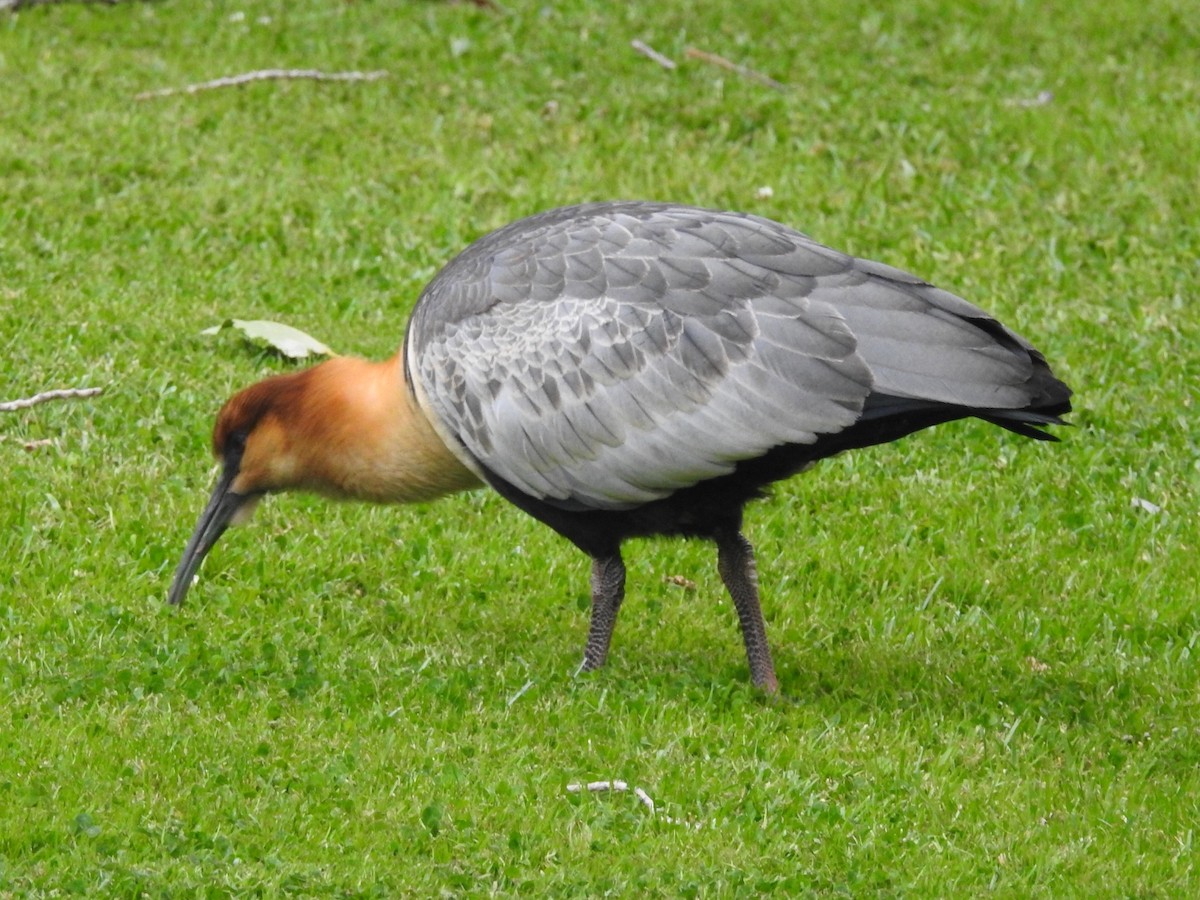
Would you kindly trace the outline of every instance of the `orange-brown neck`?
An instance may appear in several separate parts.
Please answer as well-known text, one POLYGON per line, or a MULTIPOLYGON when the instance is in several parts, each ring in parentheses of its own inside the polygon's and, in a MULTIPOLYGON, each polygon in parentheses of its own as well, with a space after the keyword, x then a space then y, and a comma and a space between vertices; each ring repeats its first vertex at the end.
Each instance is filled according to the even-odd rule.
MULTIPOLYGON (((234 397, 226 408, 255 402, 255 391, 270 393, 263 399, 270 407, 249 433, 234 490, 245 493, 267 490, 302 489, 337 497, 383 502, 419 502, 480 485, 479 479, 454 456, 421 411, 406 383, 401 359, 399 355, 379 364, 348 357, 337 358, 300 373, 267 380, 234 397)), ((229 411, 228 419, 236 422, 236 409, 229 411)))

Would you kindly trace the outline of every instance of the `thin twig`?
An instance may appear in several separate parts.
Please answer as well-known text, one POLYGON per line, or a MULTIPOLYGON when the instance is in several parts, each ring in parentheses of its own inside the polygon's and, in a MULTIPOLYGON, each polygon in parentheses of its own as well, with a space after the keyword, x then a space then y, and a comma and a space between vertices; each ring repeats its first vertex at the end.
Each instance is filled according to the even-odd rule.
POLYGON ((640 40, 636 39, 631 41, 632 49, 648 58, 668 70, 673 70, 677 68, 677 64, 671 59, 655 50, 640 40))
MULTIPOLYGON (((69 2, 69 0, 0 0, 0 10, 5 10, 16 11, 34 6, 47 5, 54 3, 69 2)), ((98 3, 102 5, 115 5, 119 0, 77 0, 77 2, 88 3, 98 3)))
MULTIPOLYGON (((54 445, 53 439, 39 439, 19 442, 23 450, 30 452, 54 445)), ((0 434, 0 443, 6 442, 10 439, 8 435, 0 434)))
POLYGON ((638 798, 648 809, 651 814, 655 813, 656 810, 654 802, 644 790, 639 787, 634 787, 634 793, 638 798))
POLYGON ((685 51, 685 57, 699 60, 733 72, 741 76, 758 82, 778 91, 788 90, 786 85, 762 73, 748 67, 735 63, 724 57, 688 46, 685 51))
POLYGON ((624 791, 628 790, 628 784, 620 780, 613 781, 602 781, 590 782, 585 785, 580 783, 572 783, 567 785, 567 792, 578 793, 586 788, 590 792, 600 792, 612 790, 619 791, 624 791))
POLYGON ((135 94, 135 100, 144 100, 180 94, 193 94, 207 90, 238 86, 257 81, 272 80, 304 79, 322 81, 373 81, 386 77, 389 72, 381 70, 366 72, 353 71, 328 73, 312 69, 268 69, 253 71, 234 76, 224 77, 205 82, 191 84, 177 88, 167 88, 135 94))
POLYGON ((97 387, 93 388, 49 390, 30 397, 0 403, 0 412, 9 412, 27 408, 52 400, 89 397, 102 393, 103 388, 97 387))
MULTIPOLYGON (((630 789, 627 782, 620 780, 600 781, 585 783, 571 783, 566 786, 567 791, 571 793, 579 793, 586 789, 588 792, 626 791, 630 789)), ((632 789, 634 794, 642 805, 646 807, 651 815, 656 815, 656 805, 648 793, 641 788, 636 786, 632 789)), ((669 824, 683 826, 698 831, 704 823, 686 819, 678 819, 664 813, 660 815, 661 819, 669 824)))
POLYGON ((1054 99, 1054 93, 1049 90, 1042 90, 1036 96, 1028 98, 1014 98, 1006 100, 1005 104, 1009 106, 1022 107, 1030 108, 1043 106, 1051 103, 1054 99))
POLYGON ((532 680, 527 680, 527 682, 514 694, 507 700, 507 706, 510 707, 536 683, 532 680))

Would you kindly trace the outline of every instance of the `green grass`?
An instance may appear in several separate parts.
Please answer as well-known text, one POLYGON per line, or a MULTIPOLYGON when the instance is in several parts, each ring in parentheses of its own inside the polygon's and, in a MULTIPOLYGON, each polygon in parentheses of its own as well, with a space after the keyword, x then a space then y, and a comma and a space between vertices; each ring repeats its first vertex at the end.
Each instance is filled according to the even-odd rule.
POLYGON ((1190 896, 1200 890, 1193 833, 1200 814, 1200 736, 1197 386, 1200 382, 1197 17, 1187 0, 1059 4, 914 2, 885 12, 872 3, 585 4, 505 1, 506 13, 433 2, 167 2, 43 7, 0 18, 0 400, 61 386, 106 385, 103 396, 0 415, 0 894, 733 896, 759 893, 948 896, 1190 896), (289 364, 198 331, 227 317, 282 319, 349 353, 391 354, 421 286, 455 251, 492 227, 556 204, 614 197, 669 199, 754 211, 797 226, 836 246, 907 268, 975 300, 1033 339, 1077 392, 1078 411, 1062 445, 1039 445, 969 422, 826 463, 750 510, 748 532, 759 548, 767 620, 788 702, 769 704, 750 689, 737 630, 708 546, 664 541, 629 546, 630 591, 607 670, 572 679, 586 629, 587 560, 545 528, 482 492, 422 508, 366 508, 281 496, 218 546, 182 611, 163 608, 169 577, 211 482, 207 440, 214 412, 230 391, 289 364), (270 66, 390 71, 372 84, 275 83, 139 102, 136 93, 270 66), (568 794, 567 783, 613 777, 644 788, 667 815, 700 823, 696 830, 648 815, 631 794, 568 794), (787 81, 784 94, 683 56, 693 44, 787 81), (670 73, 629 50, 634 37, 681 61, 670 73), (1019 105, 1049 89, 1049 105, 1019 105))

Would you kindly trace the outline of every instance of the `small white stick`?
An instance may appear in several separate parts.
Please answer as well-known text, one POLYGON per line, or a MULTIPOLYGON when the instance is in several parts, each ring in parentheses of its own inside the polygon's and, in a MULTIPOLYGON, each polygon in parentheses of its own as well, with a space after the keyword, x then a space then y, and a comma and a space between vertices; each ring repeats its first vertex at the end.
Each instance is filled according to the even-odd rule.
POLYGON ((673 70, 677 68, 677 64, 671 59, 655 50, 640 40, 636 39, 631 41, 632 49, 648 58, 668 70, 673 70))
POLYGON ((511 707, 523 694, 527 692, 529 688, 533 686, 534 682, 533 680, 528 680, 518 691, 511 696, 507 702, 507 706, 511 707))
POLYGON ((639 787, 634 787, 634 793, 638 798, 648 809, 651 814, 655 814, 655 805, 653 801, 645 791, 639 787))
POLYGON ((90 397, 101 393, 104 388, 83 388, 79 389, 62 389, 45 391, 30 397, 0 403, 0 411, 7 412, 14 411, 30 407, 46 402, 59 399, 90 397))
MULTIPOLYGON (((566 786, 567 791, 571 793, 580 793, 585 790, 592 792, 625 791, 629 789, 629 783, 619 780, 582 783, 571 783, 566 786)), ((656 806, 652 798, 641 788, 635 786, 632 791, 642 805, 646 807, 651 815, 656 815, 656 806)), ((698 831, 704 823, 683 819, 678 819, 662 813, 661 819, 669 824, 681 826, 698 831)))
POLYGON ((201 83, 196 83, 177 88, 168 88, 144 92, 135 95, 135 100, 144 100, 183 93, 194 94, 202 91, 242 85, 253 82, 267 80, 303 79, 323 81, 373 81, 386 77, 388 72, 381 70, 366 72, 353 71, 328 73, 312 69, 267 69, 248 72, 234 76, 224 77, 201 83))
POLYGON ((567 792, 578 793, 585 789, 591 792, 602 792, 611 790, 620 791, 627 791, 628 785, 625 781, 615 780, 613 781, 602 781, 590 782, 585 785, 580 783, 572 783, 567 785, 567 792))
POLYGON ((1006 100, 1005 105, 1030 108, 1043 106, 1051 103, 1054 99, 1054 93, 1049 90, 1042 90, 1035 96, 1031 98, 1014 98, 1006 100))

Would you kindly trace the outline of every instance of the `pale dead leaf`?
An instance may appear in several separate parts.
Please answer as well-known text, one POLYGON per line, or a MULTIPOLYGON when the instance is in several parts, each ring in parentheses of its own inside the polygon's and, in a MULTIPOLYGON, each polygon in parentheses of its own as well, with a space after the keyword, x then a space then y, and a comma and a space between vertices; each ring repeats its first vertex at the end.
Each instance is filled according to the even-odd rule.
POLYGON ((1135 496, 1131 498, 1130 506, 1139 509, 1152 515, 1157 515, 1163 512, 1162 507, 1147 499, 1135 496))
POLYGON ((241 331, 246 338, 254 342, 263 342, 289 358, 302 359, 312 355, 334 355, 333 351, 323 343, 296 328, 281 323, 265 320, 245 320, 229 319, 221 324, 201 331, 205 335, 214 335, 226 328, 232 327, 241 331))

